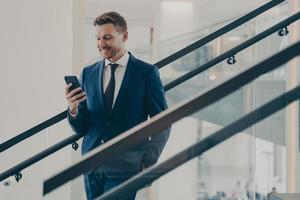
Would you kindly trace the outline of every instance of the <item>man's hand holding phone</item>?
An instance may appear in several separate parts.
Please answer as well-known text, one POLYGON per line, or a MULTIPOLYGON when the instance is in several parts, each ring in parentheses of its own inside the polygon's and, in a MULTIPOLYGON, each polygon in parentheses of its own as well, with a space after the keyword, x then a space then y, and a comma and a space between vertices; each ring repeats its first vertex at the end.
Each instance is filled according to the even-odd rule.
MULTIPOLYGON (((78 83, 71 81, 70 82, 67 76, 67 78, 65 77, 67 84, 65 88, 65 94, 68 104, 68 106, 72 116, 76 116, 78 112, 78 107, 80 103, 86 100, 86 94, 87 93, 83 92, 78 83)), ((76 79, 77 81, 77 78, 76 79)))

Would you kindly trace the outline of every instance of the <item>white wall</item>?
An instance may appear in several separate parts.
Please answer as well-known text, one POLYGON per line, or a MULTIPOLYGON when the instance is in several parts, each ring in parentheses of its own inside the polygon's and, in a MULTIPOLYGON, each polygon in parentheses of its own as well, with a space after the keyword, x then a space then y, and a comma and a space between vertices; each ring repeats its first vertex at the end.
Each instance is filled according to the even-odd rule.
MULTIPOLYGON (((0 22, 1 26, 0 39, 0 89, 2 93, 0 107, 0 119, 1 123, 0 128, 0 139, 1 143, 10 138, 53 116, 66 109, 66 103, 64 95, 64 83, 63 76, 72 73, 74 49, 72 48, 76 46, 73 40, 74 25, 73 22, 73 0, 29 0, 25 1, 13 0, 2 0, 0 3, 0 22)), ((71 147, 67 148, 23 171, 23 178, 17 185, 13 179, 10 186, 6 188, 1 181, 0 190, 1 199, 42 199, 42 184, 46 177, 64 168, 71 163, 71 147)), ((9 150, 1 154, 0 161, 0 168, 1 172, 24 160, 47 147, 72 134, 72 133, 65 121, 44 131, 9 150)), ((70 185, 66 185, 64 188, 54 192, 46 199, 70 199, 70 185)))
POLYGON ((161 3, 161 9, 159 14, 160 20, 160 40, 165 40, 172 37, 177 36, 181 34, 187 33, 194 29, 194 13, 195 11, 193 2, 189 1, 166 1, 161 3))

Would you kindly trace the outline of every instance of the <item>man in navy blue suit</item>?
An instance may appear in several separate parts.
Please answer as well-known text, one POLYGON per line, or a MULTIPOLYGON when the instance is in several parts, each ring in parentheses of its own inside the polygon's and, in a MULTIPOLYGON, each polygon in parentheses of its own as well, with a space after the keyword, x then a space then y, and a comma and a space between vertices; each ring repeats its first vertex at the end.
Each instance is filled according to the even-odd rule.
MULTIPOLYGON (((83 140, 82 149, 83 154, 103 144, 114 137, 155 115, 168 108, 167 106, 164 89, 162 85, 157 67, 142 61, 136 58, 129 52, 125 48, 125 44, 128 38, 127 24, 124 18, 119 14, 115 12, 108 12, 97 17, 94 22, 96 29, 96 36, 98 49, 103 59, 83 69, 80 79, 81 88, 79 88, 69 91, 70 85, 65 86, 66 96, 68 103, 68 119, 72 128, 76 133, 84 136, 83 140)), ((156 136, 144 141, 143 143, 109 160, 104 164, 98 167, 94 170, 84 175, 85 187, 87 195, 87 199, 94 199, 142 170, 156 163, 166 143, 169 136, 170 130, 168 129, 156 136)), ((130 194, 129 200, 135 200, 136 193, 130 194)))

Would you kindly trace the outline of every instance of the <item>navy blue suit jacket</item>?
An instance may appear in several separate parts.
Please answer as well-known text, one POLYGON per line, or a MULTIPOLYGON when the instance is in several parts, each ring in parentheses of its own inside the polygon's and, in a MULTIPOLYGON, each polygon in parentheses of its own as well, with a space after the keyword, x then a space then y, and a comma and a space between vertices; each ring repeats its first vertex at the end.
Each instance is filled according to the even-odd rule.
MULTIPOLYGON (((136 58, 130 54, 129 60, 119 92, 112 110, 111 115, 108 114, 103 93, 102 79, 103 77, 104 60, 103 60, 84 68, 81 74, 80 82, 82 89, 87 93, 87 101, 80 104, 77 116, 74 118, 68 114, 68 119, 72 128, 76 133, 84 136, 83 140, 82 149, 83 154, 89 151, 107 141, 140 123, 168 108, 167 106, 164 89, 160 79, 157 67, 144 62, 136 58)), ((170 128, 154 137, 135 148, 127 151, 116 157, 108 161, 97 169, 109 174, 134 174, 141 170, 142 166, 147 167, 156 163, 166 143, 169 136, 170 128)))

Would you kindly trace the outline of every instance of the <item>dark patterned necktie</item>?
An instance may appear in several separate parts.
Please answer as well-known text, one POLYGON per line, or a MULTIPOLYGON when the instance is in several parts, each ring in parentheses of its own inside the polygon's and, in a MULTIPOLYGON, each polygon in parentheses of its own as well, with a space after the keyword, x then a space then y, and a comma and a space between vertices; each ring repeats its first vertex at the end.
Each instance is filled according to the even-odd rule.
POLYGON ((118 64, 110 64, 111 70, 111 75, 109 83, 106 89, 104 94, 105 96, 106 104, 109 111, 113 110, 112 109, 113 102, 114 98, 115 82, 115 73, 116 69, 118 66, 118 64))

